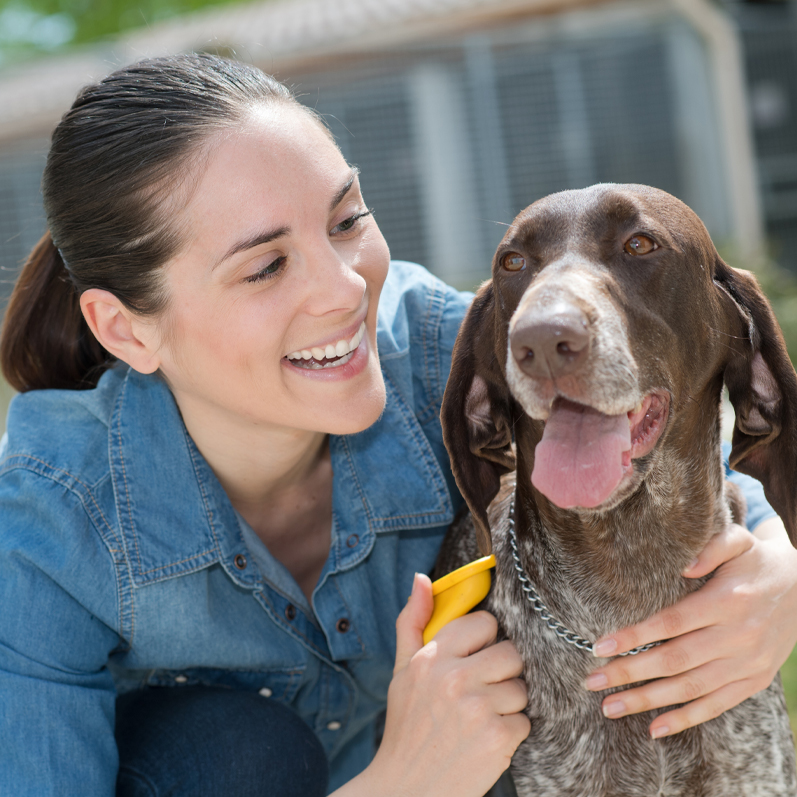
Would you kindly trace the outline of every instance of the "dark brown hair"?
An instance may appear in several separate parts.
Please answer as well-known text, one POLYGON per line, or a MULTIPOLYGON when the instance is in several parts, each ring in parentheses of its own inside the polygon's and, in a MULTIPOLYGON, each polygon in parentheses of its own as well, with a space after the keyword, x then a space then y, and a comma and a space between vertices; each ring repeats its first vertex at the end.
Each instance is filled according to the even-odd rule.
POLYGON ((8 304, 0 345, 0 366, 8 382, 19 391, 43 388, 92 388, 113 359, 96 341, 79 308, 79 294, 93 287, 111 292, 130 309, 142 315, 157 315, 167 306, 162 267, 176 252, 181 240, 168 203, 197 171, 193 168, 214 132, 238 125, 253 108, 264 103, 289 103, 314 116, 312 111, 299 104, 287 88, 255 67, 210 55, 183 55, 142 61, 116 71, 98 83, 83 88, 54 131, 41 186, 49 230, 27 258, 8 304))

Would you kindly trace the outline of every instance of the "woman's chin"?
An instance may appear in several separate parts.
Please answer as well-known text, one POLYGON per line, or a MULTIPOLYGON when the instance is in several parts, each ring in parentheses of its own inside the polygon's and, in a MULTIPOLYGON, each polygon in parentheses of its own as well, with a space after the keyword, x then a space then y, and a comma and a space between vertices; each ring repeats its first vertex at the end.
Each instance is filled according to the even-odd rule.
POLYGON ((324 413, 327 419, 323 423, 324 428, 319 430, 336 435, 347 435, 360 433, 371 427, 380 417, 384 409, 386 402, 385 386, 380 373, 378 383, 373 385, 367 392, 346 403, 339 412, 334 413, 334 417, 330 418, 329 406, 324 413))

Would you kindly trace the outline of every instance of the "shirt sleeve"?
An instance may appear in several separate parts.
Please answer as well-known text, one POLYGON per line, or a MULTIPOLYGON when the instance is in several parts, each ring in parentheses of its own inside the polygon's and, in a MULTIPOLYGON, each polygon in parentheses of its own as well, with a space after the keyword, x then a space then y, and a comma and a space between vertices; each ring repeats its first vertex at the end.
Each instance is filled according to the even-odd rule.
POLYGON ((745 524, 749 530, 754 531, 763 521, 778 516, 766 499, 762 484, 757 480, 745 474, 740 473, 731 469, 728 461, 731 449, 731 444, 723 440, 722 449, 726 478, 740 487, 746 501, 747 509, 745 524))
POLYGON ((96 533, 76 497, 59 485, 29 474, 11 472, 0 481, 0 705, 0 794, 42 797, 61 795, 114 795, 118 760, 114 735, 115 689, 107 664, 110 653, 119 645, 119 636, 86 606, 85 597, 111 594, 111 605, 115 608, 116 579, 110 555, 94 542, 96 533), (29 491, 31 479, 41 479, 35 491, 29 491))

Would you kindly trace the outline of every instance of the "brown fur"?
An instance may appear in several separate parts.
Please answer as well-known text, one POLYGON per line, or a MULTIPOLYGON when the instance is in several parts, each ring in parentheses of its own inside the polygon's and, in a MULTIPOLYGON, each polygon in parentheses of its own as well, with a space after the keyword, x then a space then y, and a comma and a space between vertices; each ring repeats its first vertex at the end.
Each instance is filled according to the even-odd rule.
POLYGON ((794 543, 797 530, 797 380, 776 321, 752 274, 729 268, 719 257, 702 223, 692 211, 669 194, 644 186, 600 186, 541 199, 517 216, 496 252, 492 280, 482 286, 462 326, 442 410, 443 429, 458 484, 472 513, 453 524, 436 567, 441 574, 493 549, 498 561, 494 586, 485 604, 524 657, 532 732, 513 758, 512 771, 520 797, 771 797, 797 794, 794 748, 779 681, 718 718, 669 738, 652 741, 647 731, 654 712, 609 721, 599 707, 605 693, 588 693, 583 681, 600 661, 564 642, 541 623, 522 592, 513 567, 506 532, 509 497, 516 477, 516 529, 523 566, 555 618, 590 640, 640 621, 675 602, 702 583, 680 575, 713 535, 744 510, 725 483, 720 451, 720 396, 724 380, 737 414, 731 465, 762 480, 769 500, 781 516, 794 543), (558 508, 532 486, 530 478, 551 400, 557 395, 613 415, 629 411, 650 391, 665 391, 670 401, 663 432, 651 452, 633 461, 633 476, 602 505, 592 510, 558 508), (592 337, 580 362, 547 379, 528 375, 512 354, 517 329, 558 299, 580 308, 592 337), (626 253, 624 243, 640 232, 660 244, 657 250, 643 256, 626 253), (523 271, 509 271, 501 265, 506 252, 520 253, 527 261, 523 271))

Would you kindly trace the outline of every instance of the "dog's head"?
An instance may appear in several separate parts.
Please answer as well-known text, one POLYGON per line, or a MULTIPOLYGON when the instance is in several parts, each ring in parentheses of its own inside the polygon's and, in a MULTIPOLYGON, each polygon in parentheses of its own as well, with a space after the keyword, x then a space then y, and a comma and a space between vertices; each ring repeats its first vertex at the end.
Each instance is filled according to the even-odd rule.
POLYGON ((442 411, 443 430, 457 482, 475 518, 482 552, 491 548, 486 509, 498 491, 500 475, 514 467, 513 437, 529 471, 534 488, 556 506, 601 513, 617 506, 638 490, 667 438, 686 451, 717 437, 720 389, 724 377, 736 414, 731 466, 762 480, 769 501, 782 517, 794 542, 797 529, 797 379, 772 311, 751 274, 729 268, 718 255, 703 224, 687 206, 665 192, 643 186, 600 185, 581 191, 562 192, 538 201, 517 216, 495 253, 492 279, 481 287, 459 333, 442 411))

